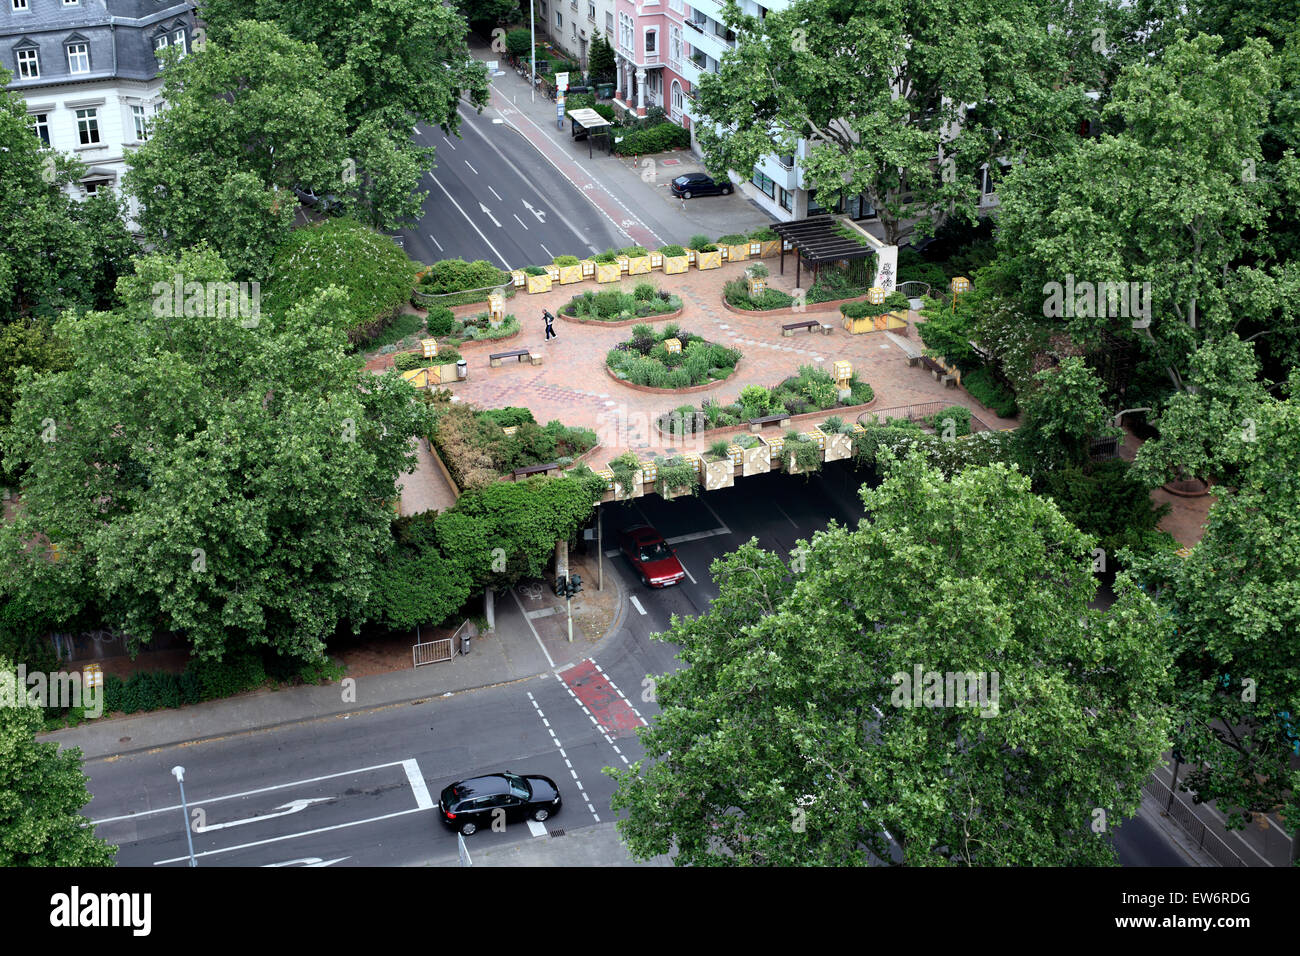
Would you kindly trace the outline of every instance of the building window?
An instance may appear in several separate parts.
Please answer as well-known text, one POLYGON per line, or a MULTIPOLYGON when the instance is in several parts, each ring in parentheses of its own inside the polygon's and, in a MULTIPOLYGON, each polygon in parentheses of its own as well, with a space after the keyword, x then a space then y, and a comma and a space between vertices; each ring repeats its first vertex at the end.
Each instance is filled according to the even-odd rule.
POLYGON ((67 6, 75 6, 79 4, 79 0, 62 0, 62 5, 66 7, 67 6))
POLYGON ((671 85, 671 109, 675 118, 680 116, 683 110, 683 96, 681 84, 675 79, 671 85))
POLYGON ((28 10, 28 0, 12 0, 12 10, 15 12, 20 12, 28 10))
POLYGON ((169 43, 169 38, 167 34, 161 34, 154 37, 152 43, 154 51, 159 51, 165 49, 169 43))
POLYGON ((97 115, 97 109, 91 108, 75 110, 77 121, 78 135, 80 144, 84 146, 98 144, 100 140, 97 115))
POLYGON ((148 139, 148 131, 146 123, 146 114, 144 105, 132 105, 131 109, 133 120, 136 140, 142 142, 148 139))
POLYGON ((670 66, 675 70, 680 71, 680 64, 683 47, 682 36, 680 28, 674 25, 670 25, 669 30, 669 50, 668 54, 670 66))
POLYGON ((779 188, 779 202, 782 208, 787 211, 792 211, 793 201, 792 193, 783 188, 779 188))
POLYGON ((613 36, 614 30, 613 12, 606 12, 606 36, 613 36))
POLYGON ((678 13, 682 13, 684 12, 682 0, 669 0, 669 9, 678 13))
POLYGON ((588 18, 592 23, 596 22, 596 7, 594 3, 590 2, 588 4, 588 18))
POLYGON ((180 56, 185 56, 188 52, 187 36, 184 28, 172 32, 171 41, 173 46, 179 47, 181 51, 180 56))
POLYGON ((561 13, 558 10, 555 15, 555 23, 557 28, 562 28, 563 22, 561 13))
POLYGON ((644 34, 644 43, 645 59, 648 61, 658 61, 658 49, 657 40, 658 28, 647 28, 644 34))
POLYGON ((50 146, 50 136, 48 120, 48 114, 44 113, 36 113, 34 114, 29 114, 29 123, 34 133, 38 136, 45 146, 50 146))
POLYGON ((775 198, 775 182, 764 174, 755 166, 753 173, 751 182, 767 195, 770 198, 775 198))
POLYGON ((21 49, 16 52, 16 57, 19 79, 34 79, 39 78, 40 74, 39 70, 38 51, 33 49, 21 49))
POLYGON ((619 44, 620 48, 630 53, 633 52, 634 35, 632 18, 627 13, 619 13, 619 44))
POLYGON ((74 43, 67 46, 69 72, 73 74, 81 74, 90 72, 88 49, 88 43, 74 43))

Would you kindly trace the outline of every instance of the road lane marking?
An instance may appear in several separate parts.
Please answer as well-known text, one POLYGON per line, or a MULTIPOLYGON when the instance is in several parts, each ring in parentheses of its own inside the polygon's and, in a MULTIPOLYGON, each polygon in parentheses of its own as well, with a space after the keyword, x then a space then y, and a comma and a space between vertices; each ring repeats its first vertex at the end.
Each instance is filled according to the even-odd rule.
POLYGON ((275 808, 278 812, 259 814, 248 818, 209 825, 193 826, 193 832, 201 833, 255 823, 298 813, 316 803, 329 801, 334 798, 313 798, 296 800, 275 808))
POLYGON ((430 177, 444 193, 466 220, 474 229, 502 263, 506 270, 510 270, 510 264, 487 238, 474 221, 464 210, 434 175, 430 173, 430 177))
POLYGON ((548 256, 554 258, 554 256, 548 248, 544 244, 539 242, 539 244, 546 254, 548 256))
POLYGON ((465 165, 470 168, 472 172, 476 175, 478 175, 478 171, 465 159, 465 165))
POLYGON ((455 145, 452 142, 450 138, 444 135, 444 138, 447 144, 455 151, 456 149, 455 145))
POLYGON ((724 527, 720 527, 706 531, 689 533, 664 539, 669 545, 705 539, 709 537, 732 534, 731 529, 724 527))
POLYGON ((523 222, 517 214, 513 214, 516 219, 522 227, 526 230, 528 230, 528 226, 523 222))
MULTIPOLYGON (((403 816, 423 811, 416 808, 344 823, 252 842, 240 845, 195 853, 195 858, 219 855, 278 842, 371 823, 403 816)), ((189 860, 189 855, 157 861, 152 865, 163 865, 189 860)))
POLYGON ((495 189, 489 185, 488 187, 498 201, 504 201, 500 195, 496 193, 495 189))
POLYGON ((679 556, 677 561, 692 584, 698 583, 679 556))
MULTIPOLYGON (((551 735, 559 751, 560 756, 564 759, 577 786, 586 803, 588 809, 597 823, 601 822, 599 815, 582 785, 577 773, 572 766, 563 747, 562 743, 552 730, 551 735)), ((537 712, 541 714, 541 708, 532 692, 527 692, 527 696, 537 712)), ((564 681, 556 674, 557 680, 564 681)))
MULTIPOLYGON (((388 763, 344 771, 241 792, 194 801, 190 801, 190 805, 199 806, 266 793, 293 787, 404 765, 405 761, 394 761, 388 763)), ((94 826, 109 823, 142 818, 148 816, 182 809, 181 804, 140 811, 130 814, 89 821, 94 826)))
POLYGON ((515 590, 511 587, 510 592, 513 598, 533 635, 551 667, 555 668, 555 663, 542 641, 538 633, 533 626, 515 590))
POLYGON ((432 809, 435 805, 428 791, 426 782, 419 767, 417 760, 412 758, 403 761, 402 764, 416 799, 418 809, 432 809))
POLYGON ((547 831, 544 824, 535 820, 530 819, 526 821, 529 829, 534 837, 543 837, 547 835, 547 831))
POLYGON ((438 248, 440 252, 444 251, 443 248, 436 238, 432 233, 427 234, 430 239, 438 248))
POLYGON ((797 529, 799 527, 796 523, 774 499, 771 504, 789 521, 791 525, 797 529))
POLYGON ((611 732, 632 732, 637 725, 630 719, 629 714, 635 717, 642 727, 646 721, 592 659, 588 658, 575 665, 576 673, 570 671, 574 678, 573 682, 557 674, 558 679, 625 765, 630 766, 630 762, 616 745, 611 732), (598 720, 593 708, 605 721, 598 720), (617 698, 610 694, 608 690, 613 690, 617 698))
POLYGON ((312 868, 327 867, 335 863, 342 862, 352 857, 347 857, 324 860, 318 857, 310 857, 306 858, 300 858, 279 863, 263 864, 262 868, 271 868, 295 866, 312 867, 312 868))
POLYGON ((630 601, 639 613, 644 616, 648 613, 642 606, 635 595, 630 595, 630 601))
POLYGON ((700 502, 714 517, 718 524, 720 533, 729 534, 731 533, 725 522, 709 504, 701 495, 700 502))

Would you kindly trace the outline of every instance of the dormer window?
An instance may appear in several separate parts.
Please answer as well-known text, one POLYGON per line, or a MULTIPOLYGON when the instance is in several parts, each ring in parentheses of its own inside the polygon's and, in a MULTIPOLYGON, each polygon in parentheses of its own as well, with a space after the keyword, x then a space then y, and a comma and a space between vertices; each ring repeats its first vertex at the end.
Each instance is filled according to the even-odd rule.
POLYGON ((88 42, 77 42, 67 44, 69 72, 73 74, 82 74, 90 72, 89 53, 88 42))
POLYGON ((189 52, 188 48, 187 37, 185 29, 181 28, 174 31, 171 35, 171 45, 180 48, 180 57, 183 57, 189 52))
POLYGON ((36 48, 26 48, 16 50, 17 70, 19 79, 36 79, 40 77, 39 62, 39 55, 36 48))

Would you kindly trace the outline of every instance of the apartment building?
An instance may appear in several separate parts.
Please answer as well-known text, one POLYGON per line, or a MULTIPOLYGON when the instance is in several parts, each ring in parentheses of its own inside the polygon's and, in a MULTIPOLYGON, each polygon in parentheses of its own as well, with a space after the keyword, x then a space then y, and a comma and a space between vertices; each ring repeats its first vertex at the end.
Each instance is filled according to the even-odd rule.
POLYGON ((83 197, 105 188, 118 188, 125 169, 124 148, 142 143, 148 136, 150 118, 162 109, 160 64, 154 52, 174 45, 188 53, 195 24, 194 4, 188 0, 0 0, 0 65, 12 74, 7 87, 25 99, 31 127, 47 146, 75 156, 89 167, 72 194, 83 197))

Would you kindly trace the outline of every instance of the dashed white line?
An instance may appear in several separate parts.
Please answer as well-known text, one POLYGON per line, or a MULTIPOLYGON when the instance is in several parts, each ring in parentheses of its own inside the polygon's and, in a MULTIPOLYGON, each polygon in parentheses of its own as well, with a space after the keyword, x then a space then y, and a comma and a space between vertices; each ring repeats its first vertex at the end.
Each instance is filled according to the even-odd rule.
POLYGON ((431 232, 428 235, 430 239, 438 248, 440 252, 444 251, 443 248, 436 238, 431 232))
POLYGON ((538 243, 544 251, 548 256, 554 257, 553 253, 546 247, 544 243, 538 243))
POLYGON ((639 613, 644 616, 647 612, 640 603, 635 595, 630 595, 630 601, 639 613))
POLYGON ((477 171, 466 159, 465 165, 470 168, 475 175, 479 175, 477 171))
POLYGON ((516 219, 525 230, 528 230, 528 226, 523 222, 517 214, 513 214, 516 219))
MULTIPOLYGON (((560 754, 568 767, 578 789, 594 819, 599 824, 600 818, 570 761, 560 741, 551 728, 547 728, 556 744, 560 754)), ((527 692, 527 696, 537 712, 540 717, 542 710, 532 692, 527 692)), ((567 687, 557 673, 556 678, 562 685, 567 687)))
POLYGON ((496 192, 494 188, 489 185, 488 187, 490 191, 491 191, 498 201, 503 201, 501 197, 496 192))

